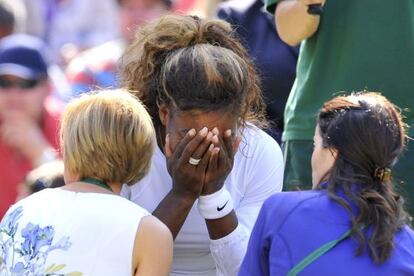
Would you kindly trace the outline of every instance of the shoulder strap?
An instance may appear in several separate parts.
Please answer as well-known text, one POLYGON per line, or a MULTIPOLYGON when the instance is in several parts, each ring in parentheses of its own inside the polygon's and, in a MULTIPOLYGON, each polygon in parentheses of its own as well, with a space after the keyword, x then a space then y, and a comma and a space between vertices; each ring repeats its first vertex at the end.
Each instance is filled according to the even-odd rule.
POLYGON ((352 231, 350 229, 339 238, 326 243, 312 252, 303 259, 289 271, 288 276, 295 276, 305 268, 323 255, 334 247, 343 240, 347 238, 351 235, 352 231))

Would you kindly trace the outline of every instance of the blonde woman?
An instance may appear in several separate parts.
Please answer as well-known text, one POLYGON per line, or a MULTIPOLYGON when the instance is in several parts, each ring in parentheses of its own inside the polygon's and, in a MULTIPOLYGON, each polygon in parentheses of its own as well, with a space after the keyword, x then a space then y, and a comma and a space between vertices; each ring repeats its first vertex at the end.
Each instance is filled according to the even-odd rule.
POLYGON ((70 103, 65 111, 61 124, 61 139, 64 163, 64 176, 66 185, 62 188, 43 190, 17 203, 11 207, 0 225, 0 275, 168 275, 172 256, 172 237, 167 227, 140 207, 118 196, 122 183, 132 184, 144 177, 148 172, 155 142, 153 127, 149 115, 137 99, 125 91, 104 91, 83 96, 70 103))

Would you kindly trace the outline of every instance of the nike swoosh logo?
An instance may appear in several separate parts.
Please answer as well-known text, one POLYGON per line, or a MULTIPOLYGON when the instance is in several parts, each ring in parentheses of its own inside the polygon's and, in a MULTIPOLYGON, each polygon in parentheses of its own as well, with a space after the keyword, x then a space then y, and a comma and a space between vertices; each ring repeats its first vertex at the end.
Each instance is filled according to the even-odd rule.
POLYGON ((217 211, 220 211, 218 212, 222 211, 225 207, 227 205, 228 201, 221 207, 218 206, 217 209, 217 211))

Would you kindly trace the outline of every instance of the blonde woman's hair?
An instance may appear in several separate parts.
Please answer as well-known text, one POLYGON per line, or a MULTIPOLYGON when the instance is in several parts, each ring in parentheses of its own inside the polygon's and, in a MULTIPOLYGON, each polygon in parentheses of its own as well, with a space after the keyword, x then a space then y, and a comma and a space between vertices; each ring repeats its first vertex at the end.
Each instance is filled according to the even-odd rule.
POLYGON ((67 170, 70 174, 77 175, 81 178, 92 177, 108 182, 116 182, 132 184, 143 178, 149 170, 155 142, 155 135, 150 116, 137 98, 123 90, 107 90, 85 94, 69 103, 63 115, 60 133, 64 162, 67 170))
POLYGON ((139 30, 135 39, 125 53, 121 61, 121 79, 123 86, 136 93, 148 109, 157 128, 159 124, 158 113, 159 104, 163 104, 181 111, 196 109, 204 111, 229 110, 238 117, 241 123, 251 122, 259 126, 266 126, 265 109, 258 77, 254 66, 246 50, 235 36, 230 24, 221 20, 207 20, 192 16, 167 15, 143 27, 139 30))

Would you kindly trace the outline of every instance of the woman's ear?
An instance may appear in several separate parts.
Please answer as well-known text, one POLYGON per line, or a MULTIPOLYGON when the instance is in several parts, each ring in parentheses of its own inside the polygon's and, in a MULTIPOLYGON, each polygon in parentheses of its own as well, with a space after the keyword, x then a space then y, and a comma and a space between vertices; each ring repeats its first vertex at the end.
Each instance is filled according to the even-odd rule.
POLYGON ((160 120, 164 127, 165 126, 166 126, 168 120, 169 114, 169 110, 166 104, 161 104, 159 107, 159 116, 160 120))

